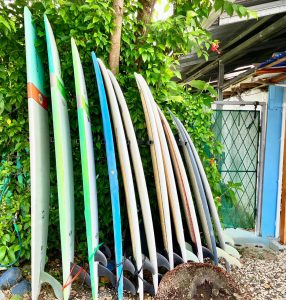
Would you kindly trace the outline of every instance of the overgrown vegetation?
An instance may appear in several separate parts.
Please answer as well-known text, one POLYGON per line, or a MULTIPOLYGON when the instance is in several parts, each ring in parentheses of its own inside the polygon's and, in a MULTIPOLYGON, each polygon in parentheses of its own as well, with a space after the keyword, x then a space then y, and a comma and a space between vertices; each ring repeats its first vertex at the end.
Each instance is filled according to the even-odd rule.
MULTIPOLYGON (((9 195, 5 194, 0 205, 0 263, 7 263, 13 261, 15 253, 19 248, 17 240, 13 233, 12 218, 17 212, 20 232, 23 242, 22 259, 30 259, 30 213, 28 116, 27 107, 24 33, 23 26, 23 7, 28 5, 35 19, 40 40, 38 46, 47 71, 47 57, 43 24, 43 14, 46 13, 54 30, 62 67, 62 76, 66 87, 72 140, 74 166, 76 215, 76 254, 83 257, 86 253, 85 224, 83 210, 83 197, 74 82, 70 41, 70 36, 75 38, 81 55, 89 97, 95 149, 100 225, 101 240, 110 246, 112 239, 112 224, 108 177, 103 141, 99 103, 90 52, 94 50, 107 64, 110 47, 110 37, 114 28, 113 19, 112 0, 77 0, 73 1, 61 0, 44 0, 38 1, 16 0, 8 4, 0 0, 0 152, 3 162, 0 169, 0 189, 9 177, 8 185, 9 195), (20 158, 21 164, 17 166, 17 157, 20 158), (19 179, 19 175, 23 176, 23 183, 19 179)), ((194 50, 201 56, 207 57, 212 43, 210 35, 201 26, 201 21, 209 15, 213 5, 218 10, 225 10, 231 14, 235 11, 241 16, 249 14, 246 9, 223 0, 207 1, 196 1, 182 0, 170 1, 174 10, 173 16, 164 21, 150 22, 151 17, 146 16, 144 5, 156 1, 140 0, 125 1, 121 41, 120 72, 118 78, 127 100, 141 150, 152 202, 156 203, 152 171, 150 167, 150 154, 147 142, 147 136, 141 102, 133 75, 135 71, 143 75, 152 88, 156 100, 163 110, 168 107, 184 122, 194 141, 204 162, 216 199, 225 192, 220 184, 221 179, 214 160, 209 158, 220 152, 222 148, 215 142, 211 127, 211 115, 210 104, 216 93, 207 85, 194 82, 192 86, 206 90, 191 94, 189 89, 170 80, 175 76, 180 78, 180 74, 176 69, 179 56, 194 50)), ((59 250, 59 235, 54 147, 52 143, 51 150, 51 195, 49 241, 49 253, 59 250)), ((121 189, 122 215, 126 215, 124 194, 121 189)), ((46 72, 47 80, 46 90, 49 95, 48 71, 46 72)), ((128 227, 125 222, 123 229, 128 227)), ((52 125, 50 130, 52 138, 52 125)))

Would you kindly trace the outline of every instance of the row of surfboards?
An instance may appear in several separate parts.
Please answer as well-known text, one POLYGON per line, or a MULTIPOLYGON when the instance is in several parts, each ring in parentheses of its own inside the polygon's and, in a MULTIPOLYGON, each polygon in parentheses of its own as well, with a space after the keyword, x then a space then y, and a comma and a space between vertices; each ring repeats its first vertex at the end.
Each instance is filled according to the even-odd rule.
MULTIPOLYGON (((151 209, 143 167, 134 129, 127 105, 120 87, 115 77, 96 56, 93 51, 92 59, 99 96, 108 167, 114 234, 114 251, 116 270, 114 275, 107 267, 108 251, 104 247, 99 249, 99 232, 96 181, 96 172, 90 114, 83 70, 76 44, 72 37, 71 44, 77 104, 81 156, 87 243, 88 249, 89 274, 86 281, 91 285, 93 299, 98 299, 98 278, 103 275, 108 277, 117 290, 118 299, 123 299, 123 288, 139 295, 142 300, 145 291, 157 293, 159 279, 158 268, 172 269, 177 264, 188 261, 203 262, 204 257, 210 257, 216 265, 220 258, 224 258, 227 270, 232 265, 240 266, 238 252, 233 246, 233 241, 223 232, 210 187, 202 163, 190 137, 180 121, 172 114, 173 119, 183 146, 183 157, 170 127, 164 115, 155 102, 146 81, 140 74, 134 74, 140 92, 149 138, 155 182, 165 256, 157 252, 151 209), (119 193, 115 147, 116 142, 124 188, 132 245, 133 263, 123 256, 119 193), (148 252, 142 255, 137 205, 141 206, 148 252), (206 248, 202 243, 195 206, 192 200, 196 200, 196 207, 206 243, 206 248), (143 269, 149 270, 152 274, 152 285, 143 278, 143 269), (132 282, 123 275, 125 270, 137 276, 137 283, 132 282), (174 252, 172 229, 174 227, 176 242, 179 246, 179 254, 174 252), (188 229, 184 231, 180 206, 182 205, 188 229), (136 187, 139 195, 138 204, 135 194, 136 187), (185 242, 187 237, 191 239, 191 244, 185 242)), ((37 40, 36 28, 30 10, 25 6, 24 13, 27 73, 31 170, 31 216, 32 244, 31 248, 32 266, 32 300, 38 299, 42 283, 47 282, 52 286, 58 299, 69 299, 73 274, 80 274, 81 268, 74 264, 74 190, 71 142, 66 94, 61 73, 60 61, 53 32, 47 16, 44 17, 48 55, 51 95, 53 126, 55 145, 63 275, 63 286, 45 271, 49 213, 50 165, 49 154, 48 103, 44 89, 44 72, 41 60, 35 44, 37 40)))

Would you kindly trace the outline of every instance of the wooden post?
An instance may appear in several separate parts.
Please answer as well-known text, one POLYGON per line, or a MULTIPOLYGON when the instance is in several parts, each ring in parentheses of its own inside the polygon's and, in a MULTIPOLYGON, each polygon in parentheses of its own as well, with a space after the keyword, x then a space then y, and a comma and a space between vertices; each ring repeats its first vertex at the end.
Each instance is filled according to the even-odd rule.
POLYGON ((282 182, 282 188, 281 203, 280 222, 280 239, 281 243, 286 244, 286 131, 285 129, 284 145, 283 161, 282 182))

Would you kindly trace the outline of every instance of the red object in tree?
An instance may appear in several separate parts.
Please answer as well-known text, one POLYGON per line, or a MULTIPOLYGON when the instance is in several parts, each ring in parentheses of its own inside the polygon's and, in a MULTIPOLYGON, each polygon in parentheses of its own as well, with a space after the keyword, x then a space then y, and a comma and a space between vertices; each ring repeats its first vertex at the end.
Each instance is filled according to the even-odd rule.
POLYGON ((219 49, 218 51, 219 45, 219 43, 213 43, 211 46, 211 51, 213 52, 217 52, 219 55, 220 53, 219 49))

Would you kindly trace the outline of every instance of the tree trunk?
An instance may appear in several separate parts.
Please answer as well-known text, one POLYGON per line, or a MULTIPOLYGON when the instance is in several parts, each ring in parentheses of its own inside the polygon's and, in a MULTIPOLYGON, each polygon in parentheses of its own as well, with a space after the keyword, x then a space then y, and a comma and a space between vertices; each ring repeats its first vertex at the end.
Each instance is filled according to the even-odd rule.
POLYGON ((119 70, 120 49, 121 43, 121 35, 123 18, 123 14, 124 0, 114 0, 113 3, 114 14, 115 16, 114 22, 115 28, 114 26, 114 31, 111 37, 111 48, 109 56, 109 66, 113 74, 117 74, 119 70))
POLYGON ((146 34, 146 25, 150 23, 151 22, 152 14, 154 10, 154 5, 155 7, 156 0, 139 0, 139 1, 142 5, 143 9, 138 11, 137 21, 143 21, 144 25, 145 25, 143 30, 141 33, 142 35, 146 34))

